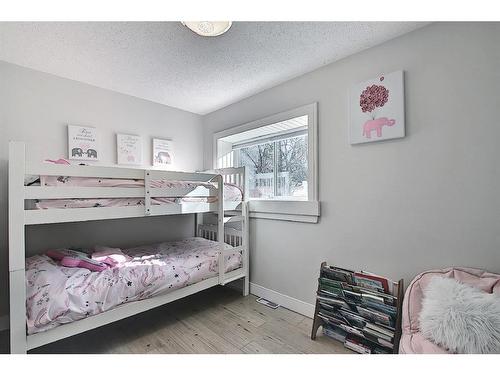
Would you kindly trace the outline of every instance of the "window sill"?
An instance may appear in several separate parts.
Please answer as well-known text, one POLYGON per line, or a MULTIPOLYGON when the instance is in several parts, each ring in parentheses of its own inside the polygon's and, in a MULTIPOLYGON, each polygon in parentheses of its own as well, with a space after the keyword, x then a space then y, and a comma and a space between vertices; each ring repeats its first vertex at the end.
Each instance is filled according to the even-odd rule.
POLYGON ((300 222, 313 223, 317 223, 320 215, 320 203, 317 201, 293 201, 271 200, 251 200, 248 202, 249 208, 249 214, 250 218, 267 219, 300 222))

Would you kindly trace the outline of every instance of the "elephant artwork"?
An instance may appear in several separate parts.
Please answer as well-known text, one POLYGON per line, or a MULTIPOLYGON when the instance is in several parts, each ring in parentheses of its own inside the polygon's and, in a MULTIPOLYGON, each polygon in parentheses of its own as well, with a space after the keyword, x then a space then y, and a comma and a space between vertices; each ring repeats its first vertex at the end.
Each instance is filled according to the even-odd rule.
POLYGON ((357 144, 373 142, 405 137, 404 88, 403 71, 397 71, 392 73, 381 75, 373 79, 354 85, 350 92, 349 140, 351 144, 357 144))
POLYGON ((153 152, 152 156, 153 160, 153 166, 164 167, 172 166, 174 158, 173 148, 173 144, 172 140, 168 139, 159 139, 155 138, 153 141, 153 152))
POLYGON ((117 160, 118 164, 133 165, 142 165, 142 140, 141 136, 132 135, 126 134, 116 134, 117 148, 117 160))
POLYGON ((83 155, 83 150, 80 148, 73 148, 71 153, 72 155, 72 157, 79 156, 77 157, 82 157, 83 155))
POLYGON ((96 128, 73 125, 68 125, 68 159, 98 161, 99 159, 98 136, 96 128))
POLYGON ((371 133, 374 129, 376 132, 377 137, 382 137, 382 129, 384 125, 389 126, 394 126, 396 122, 394 119, 389 119, 386 117, 382 117, 380 118, 366 121, 363 126, 363 136, 369 139, 371 139, 371 133))
POLYGON ((87 152, 87 157, 89 158, 93 158, 97 159, 97 151, 93 149, 87 149, 86 154, 87 152))
POLYGON ((171 158, 169 153, 164 151, 160 151, 157 155, 155 161, 160 164, 170 164, 171 162, 171 158))

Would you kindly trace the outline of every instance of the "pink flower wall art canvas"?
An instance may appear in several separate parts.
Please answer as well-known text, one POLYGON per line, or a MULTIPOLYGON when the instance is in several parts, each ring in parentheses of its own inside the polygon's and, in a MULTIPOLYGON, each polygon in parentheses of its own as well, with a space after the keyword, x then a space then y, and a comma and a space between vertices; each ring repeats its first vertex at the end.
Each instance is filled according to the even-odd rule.
POLYGON ((350 95, 350 143, 355 144, 371 142, 396 138, 400 138, 405 136, 404 112, 404 94, 403 71, 398 71, 389 74, 383 75, 371 80, 355 85, 352 89, 350 95))

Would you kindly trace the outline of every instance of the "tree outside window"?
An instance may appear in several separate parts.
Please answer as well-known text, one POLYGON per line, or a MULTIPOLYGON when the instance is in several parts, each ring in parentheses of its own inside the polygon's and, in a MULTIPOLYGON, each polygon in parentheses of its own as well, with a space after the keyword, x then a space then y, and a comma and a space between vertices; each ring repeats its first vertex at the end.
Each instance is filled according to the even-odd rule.
POLYGON ((249 194, 250 198, 259 199, 282 199, 307 200, 307 192, 308 164, 307 160, 308 150, 307 135, 301 135, 292 137, 250 146, 238 149, 239 153, 239 165, 247 167, 249 187, 249 194))

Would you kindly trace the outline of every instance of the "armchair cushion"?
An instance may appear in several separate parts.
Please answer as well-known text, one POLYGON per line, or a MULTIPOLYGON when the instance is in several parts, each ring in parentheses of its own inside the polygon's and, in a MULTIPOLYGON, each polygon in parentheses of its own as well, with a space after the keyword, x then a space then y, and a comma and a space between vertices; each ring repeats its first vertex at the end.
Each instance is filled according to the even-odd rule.
POLYGON ((440 347, 425 339, 420 330, 419 318, 422 307, 423 292, 432 278, 438 276, 455 279, 459 281, 476 287, 488 293, 500 293, 500 275, 487 272, 482 270, 462 267, 453 267, 451 268, 432 270, 424 272, 415 277, 406 290, 403 302, 402 321, 402 335, 399 348, 399 353, 447 353, 446 349, 440 347))
POLYGON ((487 354, 500 353, 500 295, 493 293, 487 293, 481 290, 453 279, 435 276, 430 281, 424 293, 421 312, 419 316, 421 331, 424 337, 453 353, 470 354, 487 354))

